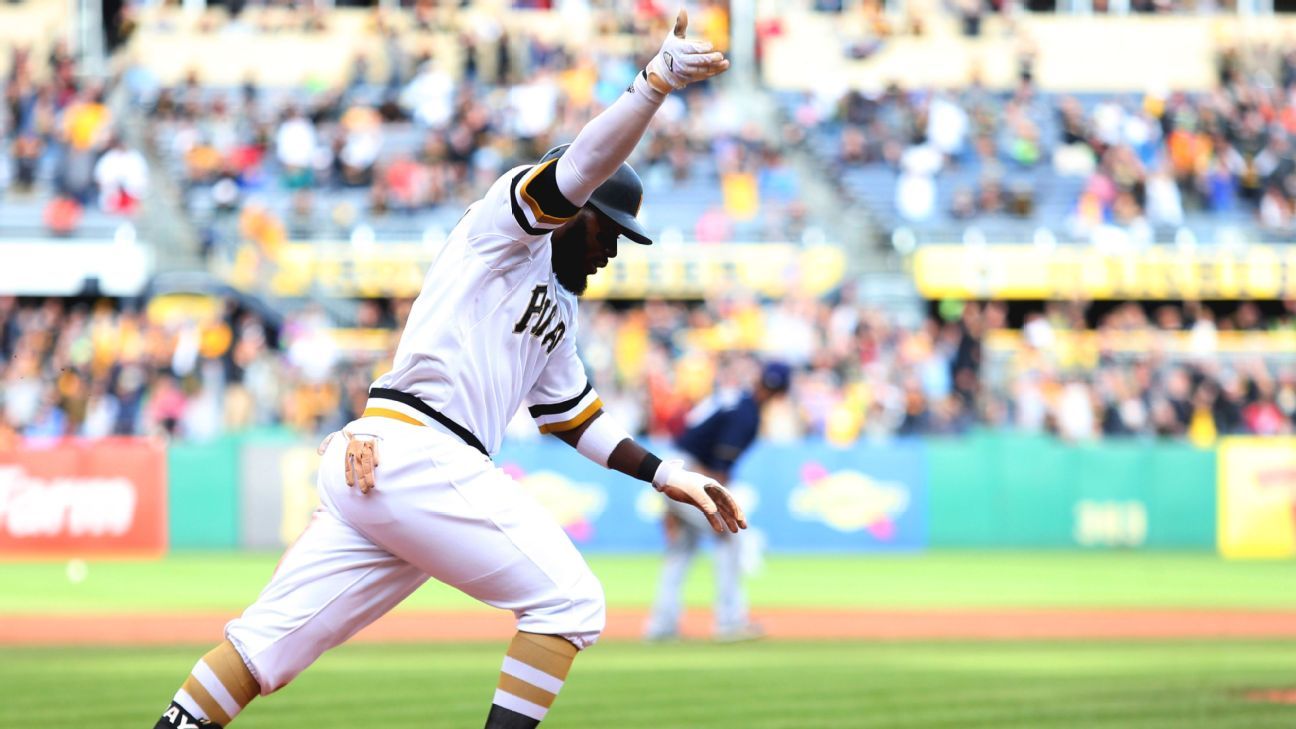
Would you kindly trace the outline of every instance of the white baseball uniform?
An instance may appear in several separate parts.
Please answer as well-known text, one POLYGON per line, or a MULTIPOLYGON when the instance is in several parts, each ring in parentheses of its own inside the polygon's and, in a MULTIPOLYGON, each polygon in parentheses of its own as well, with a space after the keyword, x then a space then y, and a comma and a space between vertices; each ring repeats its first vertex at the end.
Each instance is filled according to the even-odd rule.
POLYGON ((577 298, 560 286, 552 268, 550 232, 575 216, 591 196, 625 162, 665 97, 644 72, 614 104, 590 121, 560 158, 507 172, 465 213, 429 269, 398 346, 392 370, 374 383, 364 414, 346 429, 380 438, 376 488, 366 494, 345 483, 345 439, 334 438, 322 457, 318 479, 321 506, 310 525, 288 551, 258 601, 227 626, 226 635, 256 678, 263 694, 279 689, 322 654, 379 617, 431 577, 517 615, 519 631, 560 636, 582 649, 597 640, 606 619, 602 587, 568 538, 542 507, 490 461, 516 409, 526 403, 543 433, 578 428, 602 407, 587 379, 575 349, 577 298))
MULTIPOLYGON (((200 659, 156 727, 192 726, 214 717, 228 724, 252 699, 255 687, 264 695, 287 684, 324 652, 368 625, 432 577, 516 615, 518 631, 505 658, 487 722, 491 726, 532 726, 544 719, 575 653, 554 635, 581 649, 595 642, 604 627, 605 605, 601 586, 568 538, 542 507, 490 461, 511 418, 524 403, 544 433, 581 428, 602 406, 586 377, 575 350, 577 298, 561 287, 552 267, 552 231, 572 219, 625 162, 669 90, 721 73, 729 63, 707 45, 684 40, 688 16, 681 10, 672 36, 623 96, 592 120, 559 156, 507 172, 466 212, 431 266, 402 335, 391 371, 374 383, 363 415, 346 430, 378 439, 374 489, 349 488, 346 481, 347 438, 332 438, 323 454, 317 483, 321 504, 309 526, 287 551, 258 601, 226 626, 226 640, 200 659)), ((708 494, 725 495, 711 480, 639 450, 636 470, 619 461, 616 468, 719 515, 708 494)), ((563 437, 592 460, 606 466, 623 431, 599 417, 579 438, 563 437)), ((594 206, 633 240, 649 242, 632 220, 625 180, 609 188, 618 205, 599 199, 594 206)), ((573 228, 562 244, 582 247, 572 254, 591 255, 589 229, 573 228)), ((725 519, 741 524, 742 513, 724 496, 725 519)))
POLYGON ((577 298, 559 285, 551 266, 549 233, 579 210, 557 193, 555 162, 511 170, 468 210, 429 269, 397 349, 393 369, 375 382, 364 415, 347 430, 380 438, 377 488, 367 494, 347 486, 344 477, 345 438, 333 438, 322 459, 318 480, 321 505, 308 528, 288 551, 258 601, 227 626, 226 634, 245 659, 266 694, 281 687, 325 652, 388 611, 431 576, 518 616, 520 631, 563 636, 580 648, 593 644, 605 624, 602 587, 566 535, 535 500, 490 461, 514 412, 525 403, 543 432, 558 432, 580 426, 602 406, 575 352, 577 298))

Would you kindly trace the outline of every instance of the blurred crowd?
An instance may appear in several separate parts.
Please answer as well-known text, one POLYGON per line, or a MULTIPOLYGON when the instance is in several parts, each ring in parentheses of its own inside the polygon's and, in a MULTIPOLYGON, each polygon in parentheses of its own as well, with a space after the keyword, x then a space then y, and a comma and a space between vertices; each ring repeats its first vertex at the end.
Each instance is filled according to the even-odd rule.
POLYGON ((1019 86, 1010 93, 992 93, 975 81, 954 91, 921 91, 893 86, 876 96, 853 91, 821 98, 806 96, 791 111, 801 125, 840 127, 831 164, 839 176, 855 168, 878 166, 897 171, 894 205, 902 220, 919 223, 937 219, 968 221, 983 217, 1032 218, 1053 187, 1067 190, 1059 220, 1043 221, 1084 234, 1102 225, 1147 232, 1180 226, 1188 215, 1202 213, 1255 225, 1275 234, 1296 234, 1296 156, 1292 144, 1296 129, 1296 46, 1239 51, 1227 48, 1217 61, 1219 86, 1211 93, 1191 94, 1173 91, 1134 95, 1054 95, 1039 92, 1033 82, 1033 51, 1022 50, 1019 86), (1050 184, 1050 179, 1078 179, 1078 185, 1050 184), (953 185, 951 194, 938 194, 939 187, 953 185))
POLYGON ((1252 303, 1224 317, 1201 305, 1160 307, 1150 319, 1136 303, 1120 306, 1094 320, 1083 304, 1054 304, 1026 316, 1024 327, 1004 343, 988 341, 987 333, 1009 331, 1006 305, 948 304, 917 327, 901 326, 880 311, 857 305, 847 288, 840 296, 820 301, 796 299, 761 306, 754 301, 724 301, 697 308, 657 302, 622 312, 596 306, 582 332, 584 354, 609 409, 650 433, 676 432, 690 407, 717 385, 750 379, 755 368, 742 366, 749 358, 786 360, 796 371, 790 396, 767 410, 762 433, 771 438, 821 437, 843 445, 867 437, 962 434, 978 427, 1048 433, 1072 440, 1128 436, 1188 437, 1205 446, 1224 434, 1296 433, 1296 362, 1289 339, 1267 357, 1255 354, 1240 358, 1220 355, 1219 332, 1282 330, 1296 337, 1296 302, 1288 302, 1283 314, 1264 318, 1252 303), (1158 335, 1187 337, 1187 347, 1169 351, 1158 335), (1086 346, 1061 346, 1063 338, 1078 337, 1094 340, 1086 346))
MULTIPOLYGON (((1054 303, 1026 316, 1018 345, 1003 352, 982 383, 983 418, 988 424, 1053 433, 1070 440, 1128 436, 1184 437, 1205 447, 1221 436, 1233 434, 1279 435, 1296 433, 1296 301, 1286 301, 1281 311, 1264 315, 1256 304, 1245 301, 1225 315, 1197 303, 1160 306, 1150 313, 1135 303, 1122 304, 1102 313, 1092 327, 1094 317, 1080 304, 1054 303), (1272 334, 1274 339, 1253 339, 1238 347, 1222 346, 1223 337, 1272 334)), ((994 327, 1002 317, 1001 306, 989 305, 984 313, 994 327)))
MULTIPOLYGON (((679 432, 690 409, 717 388, 748 386, 760 362, 777 359, 794 367, 791 392, 767 407, 761 433, 771 439, 820 438, 843 445, 865 438, 917 435, 959 435, 982 427, 1052 433, 1068 440, 1134 436, 1187 438, 1203 446, 1228 433, 1296 433, 1296 361, 1289 346, 1266 355, 1220 356, 1217 340, 1227 331, 1283 331, 1296 337, 1296 301, 1270 317, 1246 303, 1224 317, 1203 306, 1165 306, 1149 315, 1138 305, 1117 306, 1096 319, 1082 304, 1054 304, 1027 315, 1023 327, 999 342, 1008 320, 1003 304, 945 304, 918 326, 904 326, 879 310, 859 305, 849 287, 824 300, 791 297, 777 303, 739 297, 691 305, 658 301, 628 307, 587 301, 582 317, 579 348, 608 411, 634 432, 663 436, 679 432), (1161 334, 1188 338, 1186 352, 1157 344, 1161 334), (1079 347, 1066 341, 1084 335, 1093 342, 1079 347)), ((303 434, 332 431, 359 414, 371 381, 387 367, 410 300, 364 301, 356 330, 378 335, 376 346, 358 349, 336 331, 325 313, 310 307, 282 321, 235 302, 213 299, 198 308, 161 297, 138 311, 107 301, 0 299, 0 354, 4 355, 0 394, 5 424, 25 436, 137 434, 199 440, 258 427, 285 426, 303 434)), ((539 437, 523 410, 509 428, 511 438, 539 437)))
POLYGON ((10 56, 9 71, 0 84, 0 210, 30 200, 39 204, 44 228, 57 235, 75 231, 87 206, 124 218, 135 215, 148 188, 148 167, 141 153, 125 144, 116 131, 114 115, 106 103, 106 89, 101 83, 85 81, 77 76, 76 63, 65 41, 54 42, 46 58, 36 58, 28 45, 8 49, 10 56))
MULTIPOLYGON (((536 34, 509 30, 497 21, 477 17, 471 26, 437 28, 458 33, 458 57, 440 55, 408 38, 419 30, 420 15, 392 17, 377 9, 370 16, 369 31, 382 39, 382 58, 353 57, 347 79, 336 87, 265 88, 250 78, 239 88, 212 87, 194 70, 175 87, 162 87, 141 67, 127 74, 132 93, 143 104, 162 155, 173 162, 192 215, 213 248, 251 240, 270 250, 287 239, 347 238, 359 229, 394 230, 407 241, 434 227, 446 231, 498 176, 514 165, 533 162, 552 146, 571 140, 589 119, 618 98, 667 33, 666 16, 645 5, 602 33, 629 33, 615 44, 608 35, 592 49, 571 50, 536 34)), ((644 179, 651 217, 653 203, 671 204, 674 193, 722 191, 701 211, 685 204, 680 215, 661 215, 681 228, 681 236, 706 242, 743 238, 797 239, 805 223, 805 211, 797 199, 797 179, 777 149, 743 113, 734 97, 706 86, 670 96, 633 162, 644 179)), ((690 31, 724 49, 728 36, 728 5, 710 0, 695 11, 690 31)))

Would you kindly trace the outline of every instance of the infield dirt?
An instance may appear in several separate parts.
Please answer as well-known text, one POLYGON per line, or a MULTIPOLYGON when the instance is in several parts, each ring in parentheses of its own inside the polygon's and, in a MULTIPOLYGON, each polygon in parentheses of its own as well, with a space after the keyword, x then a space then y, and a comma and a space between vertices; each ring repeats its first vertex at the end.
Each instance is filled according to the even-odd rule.
MULTIPOLYGON (((772 639, 805 640, 933 640, 1153 639, 1296 638, 1296 611, 1198 610, 1065 610, 1061 609, 903 610, 784 609, 767 608, 756 611, 755 617, 772 639)), ((22 614, 0 615, 0 645, 164 645, 212 642, 220 637, 224 625, 235 614, 219 612, 151 614, 145 613, 54 616, 22 614)), ((509 613, 481 610, 459 611, 404 611, 390 612, 351 640, 365 642, 417 642, 505 640, 515 631, 509 613)), ((640 638, 647 612, 637 609, 609 610, 605 640, 632 640, 640 638)), ((686 638, 706 639, 710 633, 710 614, 704 610, 688 610, 681 630, 686 638)))

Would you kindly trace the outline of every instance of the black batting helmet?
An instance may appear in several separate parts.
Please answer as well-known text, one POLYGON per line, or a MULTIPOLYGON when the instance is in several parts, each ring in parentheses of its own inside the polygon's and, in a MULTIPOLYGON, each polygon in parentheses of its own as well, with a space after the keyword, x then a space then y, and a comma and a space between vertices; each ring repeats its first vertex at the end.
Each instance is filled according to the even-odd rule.
MULTIPOLYGON (((626 237, 639 244, 651 245, 652 241, 636 217, 642 203, 643 195, 643 185, 638 175, 628 163, 622 163, 617 171, 593 192, 587 204, 592 206, 615 223, 626 237)), ((549 150, 541 159, 542 163, 560 157, 570 147, 568 143, 549 150)))

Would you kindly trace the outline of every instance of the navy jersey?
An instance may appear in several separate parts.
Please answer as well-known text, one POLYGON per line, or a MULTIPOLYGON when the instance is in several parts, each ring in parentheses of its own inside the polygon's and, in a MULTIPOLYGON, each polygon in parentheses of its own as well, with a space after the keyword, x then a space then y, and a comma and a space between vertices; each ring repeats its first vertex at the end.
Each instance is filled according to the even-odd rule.
POLYGON ((716 394, 702 401, 689 414, 686 420, 686 430, 677 438, 675 445, 696 460, 707 469, 727 474, 744 451, 752 444, 758 433, 760 417, 759 407, 750 392, 731 392, 726 394, 716 394))

